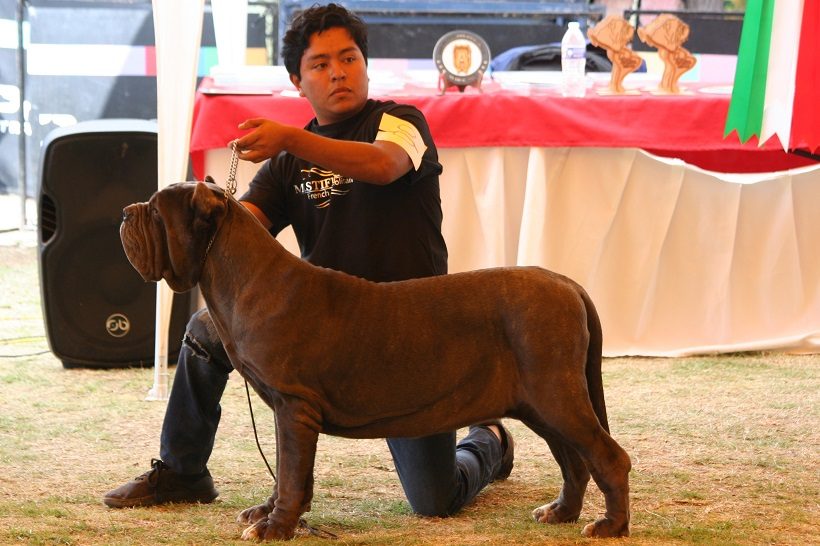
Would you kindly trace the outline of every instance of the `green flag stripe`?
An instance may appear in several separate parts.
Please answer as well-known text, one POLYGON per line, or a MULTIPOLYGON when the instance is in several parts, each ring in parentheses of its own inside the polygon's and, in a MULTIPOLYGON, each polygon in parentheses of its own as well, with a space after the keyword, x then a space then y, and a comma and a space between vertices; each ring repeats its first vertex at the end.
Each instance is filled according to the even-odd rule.
POLYGON ((741 37, 733 91, 725 128, 724 137, 736 129, 741 142, 747 141, 752 135, 759 134, 762 122, 772 25, 775 0, 749 0, 747 3, 741 37))

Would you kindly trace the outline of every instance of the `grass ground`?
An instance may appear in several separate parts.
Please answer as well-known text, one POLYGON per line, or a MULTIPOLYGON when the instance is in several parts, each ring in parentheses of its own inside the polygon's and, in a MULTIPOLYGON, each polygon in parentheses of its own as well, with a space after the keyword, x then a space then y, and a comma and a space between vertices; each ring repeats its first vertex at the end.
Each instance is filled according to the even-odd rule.
MULTIPOLYGON (((59 545, 241 544, 235 514, 267 496, 272 486, 254 443, 242 379, 232 377, 223 400, 223 417, 210 467, 222 495, 211 505, 174 505, 148 509, 111 510, 101 505, 101 493, 149 469, 150 459, 158 454, 158 433, 164 411, 164 403, 144 401, 153 378, 151 369, 67 370, 48 351, 40 308, 35 248, 0 245, 0 544, 59 545)), ((612 434, 631 456, 632 538, 617 540, 617 545, 706 544, 710 545, 817 544, 820 515, 820 357, 758 353, 675 359, 624 358, 604 360, 604 376, 612 434)), ((444 519, 414 517, 405 501, 384 441, 321 437, 316 468, 316 496, 307 519, 314 526, 336 534, 338 544, 454 545, 499 544, 609 544, 580 537, 580 529, 603 512, 603 495, 591 484, 580 523, 555 526, 536 525, 528 515, 532 509, 554 498, 560 486, 560 474, 543 441, 515 421, 508 422, 516 439, 516 466, 509 480, 489 486, 474 503, 455 517, 444 519)), ((254 409, 263 447, 270 461, 275 452, 271 412, 254 396, 254 409)), ((327 544, 329 540, 305 535, 297 538, 299 545, 327 544)))

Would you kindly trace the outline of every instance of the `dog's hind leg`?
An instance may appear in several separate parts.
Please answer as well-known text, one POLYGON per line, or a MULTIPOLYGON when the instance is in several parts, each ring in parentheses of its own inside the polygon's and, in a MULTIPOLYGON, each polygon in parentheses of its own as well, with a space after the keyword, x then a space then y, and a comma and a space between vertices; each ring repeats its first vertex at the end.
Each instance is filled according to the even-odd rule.
MULTIPOLYGON (((535 415, 530 415, 525 421, 532 429, 547 439, 552 435, 553 441, 549 444, 555 455, 556 437, 560 437, 556 456, 565 478, 565 485, 557 502, 566 501, 566 509, 573 508, 572 502, 578 502, 570 496, 578 494, 578 485, 566 481, 567 474, 574 480, 583 480, 584 473, 578 467, 580 460, 586 467, 605 497, 606 511, 604 517, 586 526, 583 531, 584 536, 608 537, 629 536, 629 496, 628 475, 632 465, 628 455, 602 427, 589 403, 579 405, 577 398, 564 400, 560 394, 553 402, 552 411, 539 412, 535 415), (556 412, 555 408, 572 408, 573 411, 556 412), (571 449, 576 452, 576 458, 569 454, 571 449)), ((552 515, 570 517, 574 510, 566 510, 560 505, 552 510, 552 515)), ((547 522, 552 504, 542 508, 547 522)))
POLYGON ((586 488, 590 478, 590 474, 582 459, 574 449, 559 438, 548 431, 524 420, 525 424, 540 436, 545 439, 553 455, 561 470, 563 481, 563 485, 559 496, 552 502, 535 509, 532 514, 536 522, 555 524, 577 521, 581 512, 586 488))
POLYGON ((579 451, 583 450, 585 460, 592 476, 605 498, 606 511, 604 517, 597 520, 585 526, 582 535, 590 537, 612 537, 629 536, 630 511, 629 506, 629 473, 631 469, 631 462, 629 456, 606 431, 600 428, 600 436, 597 442, 590 445, 590 449, 578 447, 579 451))

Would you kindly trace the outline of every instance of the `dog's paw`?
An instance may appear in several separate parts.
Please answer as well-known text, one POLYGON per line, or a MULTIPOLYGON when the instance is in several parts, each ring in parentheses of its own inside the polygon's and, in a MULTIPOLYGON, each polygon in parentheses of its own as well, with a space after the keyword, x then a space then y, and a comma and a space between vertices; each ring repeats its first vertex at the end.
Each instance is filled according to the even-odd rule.
POLYGON ((252 525, 244 530, 241 536, 242 540, 291 540, 295 535, 295 526, 288 526, 278 525, 265 518, 252 525))
POLYGON ((555 501, 551 503, 540 507, 533 510, 532 515, 536 522, 540 523, 557 524, 577 521, 580 515, 580 511, 571 509, 561 502, 555 501))
POLYGON ((630 535, 629 522, 616 522, 608 518, 601 518, 592 523, 586 525, 582 532, 582 536, 589 537, 607 538, 614 537, 627 537, 630 535))
POLYGON ((265 518, 273 511, 275 502, 274 496, 271 496, 263 503, 253 506, 242 511, 237 517, 237 523, 245 525, 252 525, 265 518))

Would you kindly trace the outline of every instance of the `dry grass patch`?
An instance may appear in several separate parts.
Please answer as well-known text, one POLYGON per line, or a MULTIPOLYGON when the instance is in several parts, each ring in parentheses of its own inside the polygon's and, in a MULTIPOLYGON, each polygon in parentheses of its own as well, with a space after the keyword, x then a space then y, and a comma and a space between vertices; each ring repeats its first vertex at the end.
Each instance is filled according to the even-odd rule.
MULTIPOLYGON (((144 400, 153 378, 150 369, 104 370, 65 369, 47 350, 40 311, 35 250, 0 246, 0 355, 0 544, 71 545, 241 544, 235 514, 267 496, 272 485, 254 444, 243 383, 237 375, 230 380, 223 402, 223 418, 210 466, 221 494, 217 502, 206 506, 175 505, 148 509, 110 510, 99 499, 106 490, 146 470, 158 451, 158 436, 165 405, 144 400)), ((622 545, 691 544, 819 544, 816 521, 820 521, 818 402, 820 357, 771 354, 746 354, 684 359, 607 359, 603 366, 612 433, 632 457, 632 538, 617 540, 622 545)), ((580 538, 580 528, 603 512, 603 497, 592 485, 580 523, 550 527, 533 523, 529 511, 555 497, 560 486, 560 474, 543 441, 517 422, 509 422, 516 439, 516 465, 510 480, 493 485, 457 517, 442 519, 414 517, 402 493, 385 443, 381 440, 350 440, 321 436, 316 466, 316 496, 308 521, 339 536, 338 544, 460 545, 503 544, 595 544, 610 543, 580 538)), ((270 461, 275 457, 271 411, 254 397, 254 408, 263 447, 270 461)), ((328 540, 305 535, 297 538, 299 545, 328 544, 328 540)))

